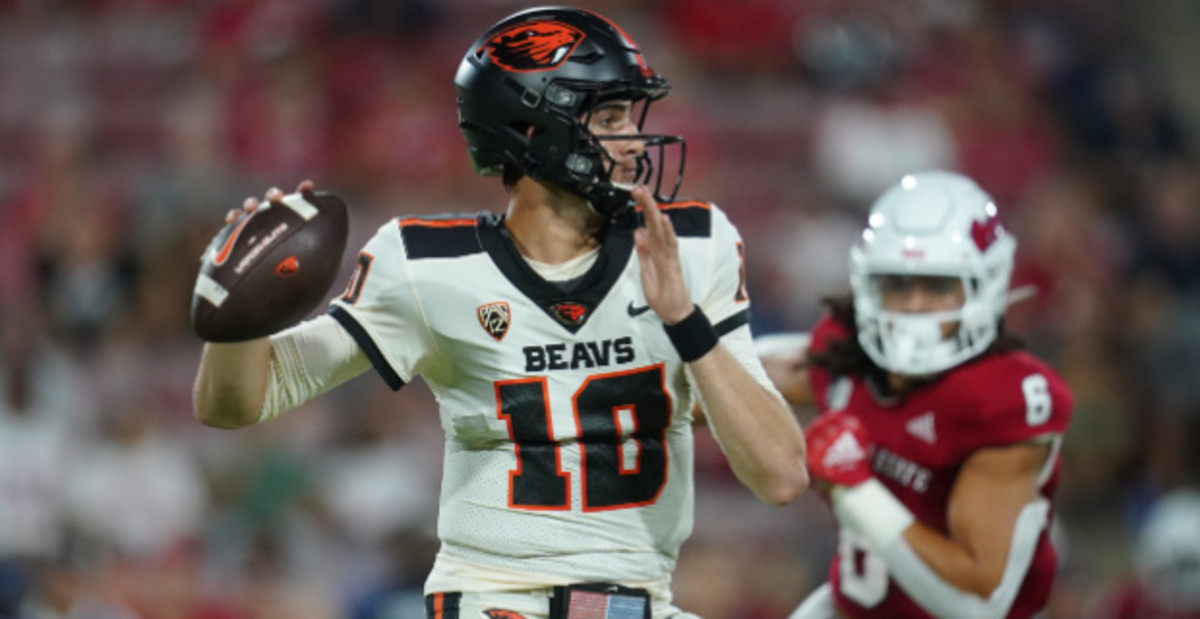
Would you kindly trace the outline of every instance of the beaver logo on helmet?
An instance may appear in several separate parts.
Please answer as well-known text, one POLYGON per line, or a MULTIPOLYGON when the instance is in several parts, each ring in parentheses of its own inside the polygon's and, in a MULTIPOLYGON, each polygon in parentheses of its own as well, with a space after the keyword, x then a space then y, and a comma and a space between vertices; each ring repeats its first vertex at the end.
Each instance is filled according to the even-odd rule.
POLYGON ((563 63, 585 37, 584 33, 577 28, 558 21, 545 21, 545 22, 517 24, 499 32, 487 41, 479 51, 486 49, 488 55, 495 64, 508 70, 519 72, 532 72, 553 70, 563 63))

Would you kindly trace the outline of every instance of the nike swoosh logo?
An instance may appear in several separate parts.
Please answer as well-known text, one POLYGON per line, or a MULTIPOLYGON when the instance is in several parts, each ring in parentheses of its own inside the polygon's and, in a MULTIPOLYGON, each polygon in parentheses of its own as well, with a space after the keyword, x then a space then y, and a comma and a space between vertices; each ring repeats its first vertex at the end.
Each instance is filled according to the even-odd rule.
POLYGON ((239 224, 216 255, 213 257, 212 262, 214 266, 222 266, 228 259, 232 249, 245 226, 253 215, 252 213, 244 218, 239 224))
POLYGON ((648 305, 640 306, 635 306, 634 302, 631 300, 627 308, 628 315, 631 317, 636 317, 650 310, 650 308, 648 305))

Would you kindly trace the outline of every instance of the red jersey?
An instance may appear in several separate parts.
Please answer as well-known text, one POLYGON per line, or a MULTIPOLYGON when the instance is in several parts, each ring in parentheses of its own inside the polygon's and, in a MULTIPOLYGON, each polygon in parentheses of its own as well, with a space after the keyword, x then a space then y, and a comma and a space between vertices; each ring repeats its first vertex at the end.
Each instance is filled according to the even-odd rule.
MULTIPOLYGON (((831 376, 824 368, 812 366, 809 376, 820 411, 851 411, 866 425, 873 442, 870 466, 875 476, 925 525, 948 535, 947 510, 949 498, 963 464, 976 450, 1064 434, 1071 416, 1073 400, 1067 386, 1052 369, 1028 353, 1014 352, 980 356, 945 372, 939 378, 900 397, 886 395, 862 377, 831 376)), ((839 550, 832 563, 829 576, 838 610, 849 617, 931 617, 892 580, 885 563, 846 534, 839 531, 839 550)), ((1044 607, 1056 572, 1057 556, 1046 527, 1025 543, 1037 545, 1008 617, 1029 617, 1044 607)), ((831 341, 854 336, 849 330, 826 315, 812 332, 811 351, 824 351, 831 341)), ((1050 458, 1039 479, 1041 494, 1051 502, 1059 478, 1059 440, 1055 438, 1050 458)))

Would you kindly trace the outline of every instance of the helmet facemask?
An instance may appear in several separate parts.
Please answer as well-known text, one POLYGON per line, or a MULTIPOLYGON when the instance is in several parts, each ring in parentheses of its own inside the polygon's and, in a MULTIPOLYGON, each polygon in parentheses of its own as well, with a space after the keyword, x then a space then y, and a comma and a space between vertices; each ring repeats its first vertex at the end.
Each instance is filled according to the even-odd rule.
POLYGON ((860 344, 877 365, 896 374, 917 377, 930 376, 960 364, 982 353, 997 338, 999 321, 993 310, 995 303, 990 291, 981 290, 981 278, 970 276, 919 274, 925 277, 943 277, 956 280, 962 287, 964 302, 958 308, 917 313, 887 309, 880 283, 880 279, 897 274, 866 271, 867 284, 855 286, 855 306, 858 319, 860 344), (867 290, 863 295, 857 292, 861 289, 867 290))
POLYGON ((634 202, 630 191, 637 185, 648 185, 659 202, 673 202, 681 186, 686 157, 686 144, 683 137, 642 133, 651 103, 664 96, 667 90, 637 90, 623 83, 600 85, 582 83, 570 84, 556 83, 547 88, 547 95, 565 99, 564 89, 581 98, 583 110, 577 117, 566 113, 558 115, 562 122, 570 125, 570 146, 565 146, 560 134, 541 132, 535 126, 528 153, 523 162, 523 169, 536 180, 553 183, 583 197, 599 213, 609 218, 617 216, 631 208, 634 202), (611 100, 629 100, 633 107, 631 114, 638 133, 618 135, 596 135, 589 128, 594 110, 611 100), (632 178, 620 181, 614 178, 618 163, 605 143, 640 141, 644 147, 634 162, 636 167, 632 178), (678 147, 678 154, 671 158, 677 162, 674 180, 664 192, 665 171, 669 147, 678 147), (557 155, 565 150, 566 156, 557 155))

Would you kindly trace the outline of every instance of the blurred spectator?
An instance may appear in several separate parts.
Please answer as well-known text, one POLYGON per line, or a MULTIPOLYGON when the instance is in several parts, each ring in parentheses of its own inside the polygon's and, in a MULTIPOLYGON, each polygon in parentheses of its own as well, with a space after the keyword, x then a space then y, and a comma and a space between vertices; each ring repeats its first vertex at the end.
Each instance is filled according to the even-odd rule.
POLYGON ((1200 459, 1192 447, 1200 436, 1200 369, 1195 352, 1200 349, 1200 178, 1191 162, 1175 160, 1144 166, 1134 229, 1138 232, 1135 253, 1129 269, 1128 329, 1121 333, 1123 346, 1138 360, 1132 371, 1136 376, 1144 405, 1148 410, 1142 480, 1153 491, 1200 480, 1200 459))
POLYGON ((923 72, 958 75, 937 85, 935 76, 923 76, 934 83, 929 88, 941 88, 939 99, 954 137, 958 169, 978 181, 997 201, 1011 211, 1022 206, 1021 198, 1042 179, 1055 170, 1061 150, 1056 130, 1047 115, 1036 89, 1037 85, 1022 67, 1011 60, 1012 46, 1004 39, 997 23, 975 23, 945 43, 940 49, 929 49, 923 72))
POLYGON ((64 552, 68 534, 66 492, 80 436, 80 420, 86 420, 92 411, 85 380, 74 360, 42 335, 41 317, 24 310, 17 314, 0 314, 0 616, 14 616, 18 607, 41 586, 41 567, 56 562, 64 552))
POLYGON ((1194 163, 1186 159, 1168 159, 1152 165, 1140 166, 1141 208, 1136 210, 1138 237, 1137 255, 1133 267, 1133 277, 1150 276, 1161 276, 1169 286, 1185 297, 1200 297, 1200 176, 1194 163))
POLYGON ((37 335, 36 317, 26 316, 8 316, 0 331, 0 419, 0 528, 0 555, 37 557, 51 560, 58 556, 64 530, 63 511, 64 485, 69 479, 68 470, 74 450, 72 421, 75 415, 88 415, 87 402, 78 390, 84 383, 72 363, 37 335))
POLYGON ((422 584, 436 548, 436 533, 430 525, 436 520, 437 505, 427 499, 437 493, 437 478, 429 472, 440 470, 440 428, 437 424, 436 406, 427 390, 418 385, 416 389, 395 393, 360 380, 365 390, 340 394, 344 420, 324 452, 317 457, 314 469, 314 497, 347 552, 342 567, 330 573, 336 580, 340 596, 358 609, 357 613, 365 619, 388 616, 379 614, 399 597, 416 593, 415 600, 423 605, 422 584))
POLYGON ((780 318, 788 327, 775 326, 773 330, 804 329, 813 324, 823 311, 820 296, 849 288, 849 270, 845 260, 831 265, 827 257, 843 254, 858 239, 865 216, 853 210, 835 208, 824 195, 795 196, 787 209, 775 209, 774 216, 759 240, 758 251, 775 259, 765 263, 749 262, 748 268, 755 269, 765 285, 753 288, 758 298, 774 294, 775 306, 784 307, 787 314, 780 318))
POLYGON ((674 38, 690 60, 709 70, 729 72, 784 70, 790 65, 791 26, 797 12, 796 3, 779 0, 752 0, 741 3, 736 11, 731 10, 727 3, 717 0, 685 0, 664 2, 660 13, 674 38))
POLYGON ((909 171, 928 169, 953 169, 957 167, 952 132, 938 112, 905 90, 908 85, 893 77, 893 83, 880 85, 871 91, 860 95, 833 96, 828 100, 815 125, 813 150, 817 172, 844 205, 864 211, 872 198, 909 171))
POLYGON ((70 473, 68 493, 73 527, 89 541, 120 556, 155 559, 196 540, 200 534, 207 507, 207 490, 188 443, 161 430, 161 410, 149 398, 118 402, 105 416, 103 437, 76 453, 76 468, 70 473))

